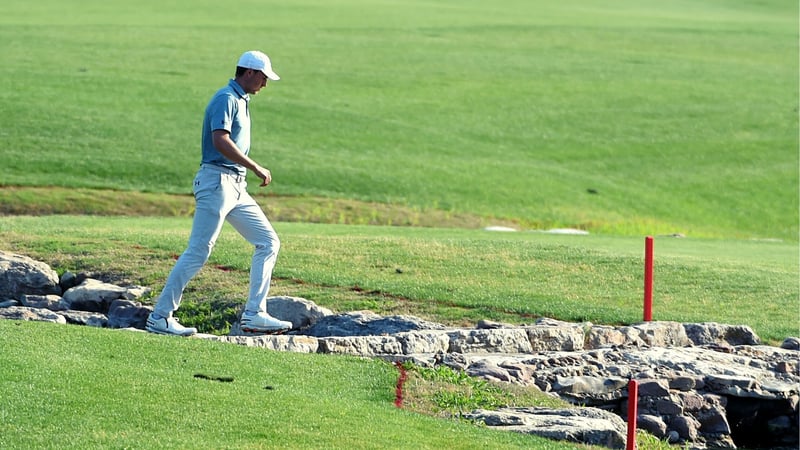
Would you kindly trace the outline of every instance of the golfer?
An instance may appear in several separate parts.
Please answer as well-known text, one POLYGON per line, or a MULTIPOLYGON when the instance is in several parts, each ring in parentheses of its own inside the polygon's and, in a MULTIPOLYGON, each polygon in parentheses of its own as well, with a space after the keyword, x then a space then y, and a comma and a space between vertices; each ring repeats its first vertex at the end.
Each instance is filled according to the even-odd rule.
POLYGON ((260 186, 267 186, 272 180, 270 171, 250 158, 251 136, 250 95, 255 95, 272 80, 276 81, 281 78, 273 71, 269 57, 260 51, 248 51, 241 55, 236 68, 235 77, 213 95, 205 111, 202 133, 202 161, 193 183, 196 206, 191 233, 187 248, 179 258, 169 275, 153 311, 147 319, 146 330, 156 333, 187 336, 197 333, 196 329, 182 326, 172 315, 178 309, 186 286, 207 261, 226 220, 255 248, 250 270, 249 292, 240 324, 243 331, 270 333, 286 331, 291 328, 292 323, 275 319, 267 313, 266 302, 272 274, 280 246, 279 238, 262 210, 246 190, 246 173, 248 169, 262 180, 260 186))

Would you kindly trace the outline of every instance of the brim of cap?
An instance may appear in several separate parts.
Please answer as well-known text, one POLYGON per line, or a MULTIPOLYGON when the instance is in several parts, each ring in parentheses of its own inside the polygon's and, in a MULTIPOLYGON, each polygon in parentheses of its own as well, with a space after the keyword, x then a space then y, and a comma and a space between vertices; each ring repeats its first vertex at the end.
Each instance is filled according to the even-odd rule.
POLYGON ((265 76, 271 80, 275 81, 280 80, 280 76, 274 72, 270 71, 262 70, 262 74, 263 72, 265 76))

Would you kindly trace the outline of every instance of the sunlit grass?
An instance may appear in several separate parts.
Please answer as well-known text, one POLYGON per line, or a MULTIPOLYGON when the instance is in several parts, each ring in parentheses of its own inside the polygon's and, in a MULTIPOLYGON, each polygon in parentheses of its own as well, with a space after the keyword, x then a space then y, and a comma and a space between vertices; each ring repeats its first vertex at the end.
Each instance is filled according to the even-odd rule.
MULTIPOLYGON (((496 233, 479 230, 275 223, 282 242, 271 295, 298 295, 337 311, 369 309, 382 314, 409 313, 451 324, 473 324, 482 318, 527 324, 539 317, 610 324, 632 324, 642 320, 644 239, 607 236, 564 236, 530 232, 496 233)), ((684 322, 715 322, 750 325, 765 340, 776 342, 797 334, 798 268, 796 245, 776 242, 707 240, 685 238, 655 237, 654 319, 684 322)), ((126 281, 153 287, 157 293, 179 253, 184 250, 190 227, 190 218, 151 218, 48 216, 0 218, 0 246, 44 260, 59 270, 99 272, 126 281)), ((178 314, 207 331, 223 332, 246 296, 252 248, 227 225, 209 262, 186 291, 187 308, 178 314), (219 308, 213 313, 204 302, 214 302, 219 308)))
POLYGON ((387 363, 376 360, 329 355, 282 353, 194 339, 180 339, 142 333, 31 322, 0 321, 0 397, 0 448, 52 448, 75 449, 98 448, 343 448, 366 449, 389 448, 571 448, 566 444, 518 434, 482 429, 471 424, 438 419, 396 408, 393 403, 397 370, 387 363), (374 426, 378 417, 382 426, 374 426))
MULTIPOLYGON (((216 4, 204 1, 190 3, 81 1, 81 8, 53 0, 33 5, 15 0, 5 3, 0 30, 0 100, 7 107, 2 110, 0 185, 49 186, 186 194, 199 161, 200 118, 210 95, 232 75, 234 58, 249 46, 263 45, 284 78, 253 98, 253 156, 273 171, 274 183, 262 193, 383 204, 411 211, 403 224, 417 225, 426 211, 500 219, 531 229, 566 227, 587 229, 595 233, 633 235, 682 233, 694 237, 733 238, 775 238, 798 241, 798 84, 797 3, 781 1, 669 2, 623 0, 601 8, 584 1, 433 2, 408 4, 365 0, 266 2, 254 10, 231 4, 231 14, 219 17, 216 4)), ((348 215, 322 203, 295 218, 341 224, 348 215)))

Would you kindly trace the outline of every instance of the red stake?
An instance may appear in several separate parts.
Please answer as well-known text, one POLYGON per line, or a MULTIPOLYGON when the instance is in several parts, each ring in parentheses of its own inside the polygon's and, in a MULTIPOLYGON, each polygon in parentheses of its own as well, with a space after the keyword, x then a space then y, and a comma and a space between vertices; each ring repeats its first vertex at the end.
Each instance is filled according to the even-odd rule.
POLYGON ((405 367, 399 362, 395 362, 395 366, 399 369, 399 375, 396 387, 395 398, 395 406, 402 409, 403 397, 403 387, 405 380, 406 382, 407 374, 405 367))
POLYGON ((628 406, 627 437, 626 450, 636 450, 637 446, 636 443, 637 413, 638 399, 638 381, 631 379, 628 385, 628 406))
POLYGON ((653 246, 654 240, 652 236, 647 236, 645 240, 645 261, 644 284, 644 308, 643 321, 652 321, 652 299, 653 277, 653 246))

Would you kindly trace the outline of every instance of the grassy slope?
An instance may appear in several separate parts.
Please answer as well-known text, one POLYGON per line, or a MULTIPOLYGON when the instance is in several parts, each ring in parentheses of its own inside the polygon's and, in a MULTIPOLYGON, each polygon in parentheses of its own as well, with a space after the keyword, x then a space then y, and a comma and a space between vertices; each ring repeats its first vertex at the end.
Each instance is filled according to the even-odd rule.
POLYGON ((208 95, 230 76, 232 60, 244 47, 265 46, 284 78, 254 100, 256 155, 274 170, 273 193, 361 199, 515 219, 527 227, 574 226, 601 232, 632 234, 682 232, 693 236, 797 238, 797 5, 784 1, 616 2, 613 8, 599 8, 585 2, 375 2, 350 0, 332 3, 298 2, 241 7, 221 17, 214 2, 125 4, 102 2, 10 3, 1 22, 0 97, 3 113, 1 184, 82 186, 185 193, 197 160, 198 123, 208 95))
POLYGON ((524 448, 559 449, 573 446, 522 435, 487 430, 465 423, 440 420, 394 408, 393 401, 397 371, 387 363, 357 358, 281 353, 190 339, 181 339, 126 332, 28 322, 0 321, 0 398, 0 447, 5 449, 58 448, 286 448, 297 449, 320 448, 364 449, 407 448, 433 449, 524 448), (195 374, 234 378, 228 383, 195 378, 195 374))

